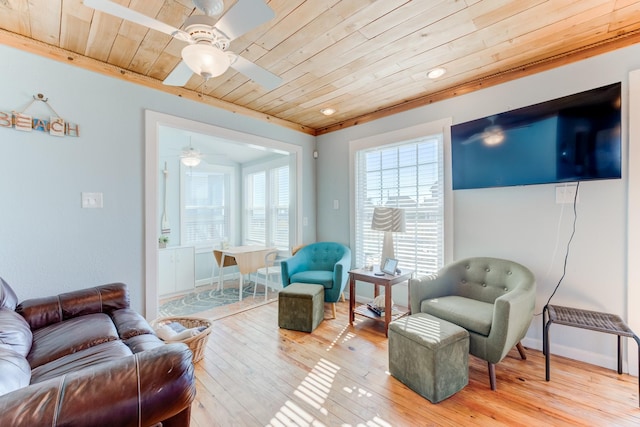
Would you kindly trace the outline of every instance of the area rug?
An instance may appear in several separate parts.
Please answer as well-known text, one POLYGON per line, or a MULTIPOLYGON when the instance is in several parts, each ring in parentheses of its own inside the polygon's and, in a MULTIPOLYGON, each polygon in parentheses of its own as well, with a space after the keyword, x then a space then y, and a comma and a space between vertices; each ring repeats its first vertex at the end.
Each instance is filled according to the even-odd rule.
MULTIPOLYGON (((172 316, 187 316, 206 311, 218 307, 239 302, 238 287, 231 287, 220 291, 216 289, 195 292, 187 294, 180 298, 170 300, 162 304, 159 308, 159 315, 163 317, 172 316)), ((252 283, 243 287, 243 299, 248 298, 253 298, 254 286, 252 283)), ((260 285, 257 290, 255 299, 256 303, 260 303, 264 302, 264 288, 260 285)), ((268 297, 272 297, 272 292, 269 293, 268 297)))

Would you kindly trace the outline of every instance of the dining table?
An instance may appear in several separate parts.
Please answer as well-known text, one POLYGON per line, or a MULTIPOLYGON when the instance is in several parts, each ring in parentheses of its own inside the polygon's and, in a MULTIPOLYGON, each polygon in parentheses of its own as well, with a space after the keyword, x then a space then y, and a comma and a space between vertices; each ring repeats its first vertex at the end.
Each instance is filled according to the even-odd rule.
POLYGON ((226 248, 218 249, 213 250, 214 257, 219 267, 219 273, 218 290, 223 290, 224 277, 223 273, 224 267, 237 266, 240 274, 239 283, 239 301, 241 301, 244 281, 243 279, 244 275, 256 272, 258 268, 264 267, 265 261, 264 257, 269 252, 277 249, 273 247, 267 247, 259 245, 243 245, 241 246, 230 246, 226 248))

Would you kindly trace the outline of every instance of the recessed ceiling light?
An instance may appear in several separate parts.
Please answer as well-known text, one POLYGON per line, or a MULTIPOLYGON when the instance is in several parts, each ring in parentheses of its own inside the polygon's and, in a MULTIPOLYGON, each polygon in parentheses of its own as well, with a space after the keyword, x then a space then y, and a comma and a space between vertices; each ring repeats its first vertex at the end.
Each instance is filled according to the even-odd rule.
POLYGON ((335 113, 336 111, 335 109, 331 108, 324 108, 320 110, 321 113, 326 116, 329 116, 335 113))
POLYGON ((446 73, 446 70, 444 68, 440 67, 430 70, 427 74, 427 77, 431 79, 436 79, 442 76, 446 73))

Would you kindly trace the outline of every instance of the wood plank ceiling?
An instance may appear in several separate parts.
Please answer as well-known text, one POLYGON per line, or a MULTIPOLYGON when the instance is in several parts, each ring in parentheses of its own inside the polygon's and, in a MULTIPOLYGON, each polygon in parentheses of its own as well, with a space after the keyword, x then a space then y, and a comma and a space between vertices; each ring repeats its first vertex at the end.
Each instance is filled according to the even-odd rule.
MULTIPOLYGON (((184 88, 166 87, 161 83, 178 63, 184 43, 164 34, 93 10, 78 0, 0 0, 0 43, 168 92, 273 122, 311 134, 322 134, 435 101, 499 83, 635 43, 640 41, 640 0, 267 0, 277 17, 232 42, 230 49, 283 78, 283 84, 270 92, 231 69, 221 76, 206 82, 195 74, 184 88), (436 80, 427 79, 427 71, 443 66, 448 72, 436 80), (324 116, 319 111, 327 106, 337 110, 333 116, 324 116)), ((202 13, 188 0, 115 0, 120 4, 179 28, 190 15, 202 13)), ((234 2, 225 0, 225 9, 234 2)))

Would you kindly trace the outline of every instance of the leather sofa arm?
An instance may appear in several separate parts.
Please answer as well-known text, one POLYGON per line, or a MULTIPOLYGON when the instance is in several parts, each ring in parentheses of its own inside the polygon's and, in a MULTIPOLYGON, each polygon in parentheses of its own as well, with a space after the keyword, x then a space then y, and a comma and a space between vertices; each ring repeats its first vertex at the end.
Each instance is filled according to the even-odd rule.
POLYGON ((49 425, 97 426, 102 425, 125 426, 151 426, 161 422, 165 425, 189 425, 190 406, 195 396, 195 382, 191 351, 182 342, 162 346, 126 357, 28 386, 0 396, 0 425, 18 427, 49 425))
POLYGON ((75 317, 88 314, 99 313, 109 314, 115 310, 130 307, 129 296, 126 285, 122 283, 114 283, 65 293, 55 296, 25 300, 17 306, 16 311, 26 319, 33 331, 45 326, 75 317))

